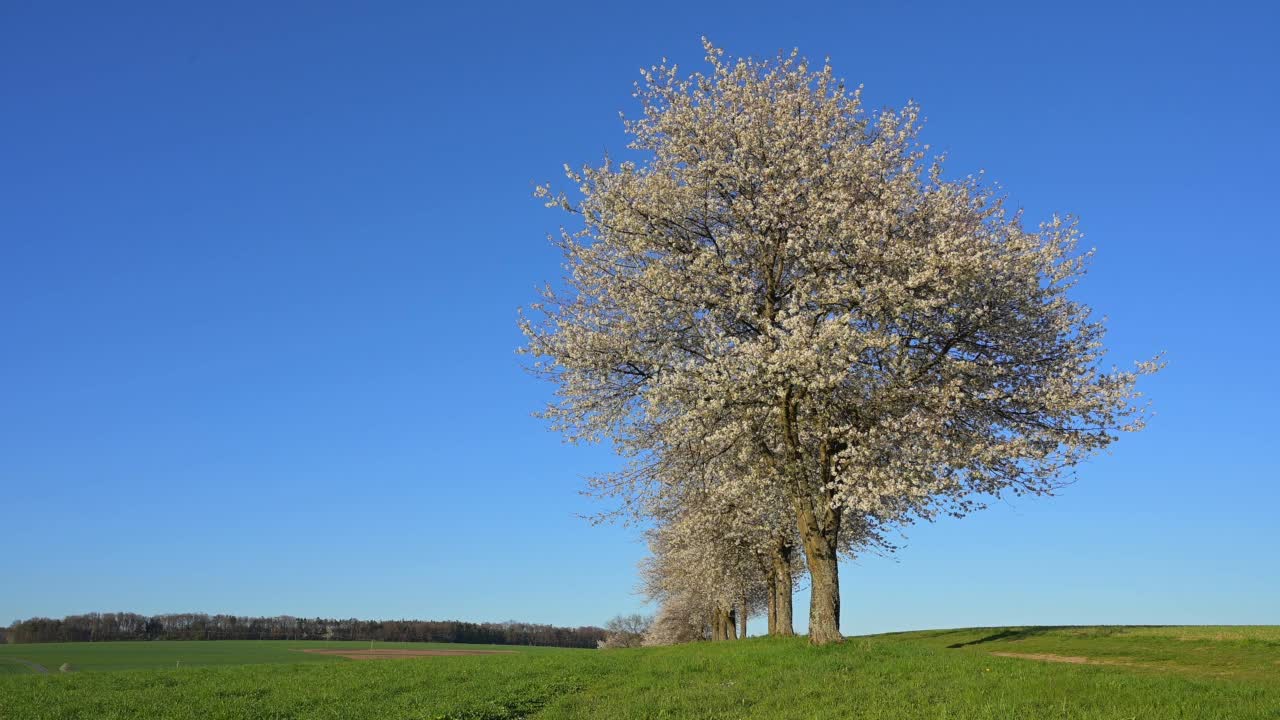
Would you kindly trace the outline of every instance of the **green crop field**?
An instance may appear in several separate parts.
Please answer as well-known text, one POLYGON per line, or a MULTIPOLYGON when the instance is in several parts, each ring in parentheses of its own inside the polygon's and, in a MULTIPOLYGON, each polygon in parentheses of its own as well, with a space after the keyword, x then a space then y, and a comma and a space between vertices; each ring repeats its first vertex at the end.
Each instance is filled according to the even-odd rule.
MULTIPOLYGON (((840 645, 811 649, 802 640, 771 639, 612 651, 511 648, 513 654, 360 661, 296 652, 301 648, 368 648, 368 643, 317 643, 240 641, 124 643, 0 646, 0 718, 309 718, 481 720, 512 718, 735 718, 992 719, 1280 719, 1280 627, 1174 627, 996 628, 903 633, 853 638, 840 645), (61 663, 72 663, 80 672, 58 673, 61 663), (46 675, 32 672, 32 663, 50 669, 46 675)), ((379 648, 424 648, 424 644, 377 644, 379 648)))
POLYGON ((7 667, 26 674, 33 672, 29 664, 34 663, 54 673, 64 663, 71 664, 76 671, 99 671, 190 668, 223 665, 240 665, 351 662, 341 657, 305 653, 300 650, 333 649, 365 650, 369 649, 514 650, 521 652, 561 652, 559 648, 545 648, 429 643, 281 641, 244 641, 177 641, 31 644, 0 645, 0 674, 7 667))

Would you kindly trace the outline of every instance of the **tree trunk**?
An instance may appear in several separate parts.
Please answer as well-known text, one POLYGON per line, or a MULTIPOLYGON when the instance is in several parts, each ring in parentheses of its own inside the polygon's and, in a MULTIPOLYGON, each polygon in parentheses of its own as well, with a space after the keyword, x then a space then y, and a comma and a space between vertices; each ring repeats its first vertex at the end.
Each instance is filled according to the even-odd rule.
POLYGON ((767 595, 766 599, 767 611, 767 635, 772 636, 777 635, 777 602, 778 598, 777 581, 777 577, 774 570, 771 566, 767 573, 767 595))
POLYGON ((726 640, 737 640, 737 631, 736 612, 732 607, 726 612, 726 640))
POLYGON ((833 508, 832 475, 834 456, 837 449, 824 440, 819 447, 820 476, 815 483, 805 475, 803 459, 804 447, 801 441, 793 389, 787 387, 781 400, 783 434, 789 467, 785 468, 799 532, 805 549, 811 584, 809 643, 815 645, 837 643, 843 640, 839 630, 840 603, 837 552, 841 516, 839 511, 833 508))
POLYGON ((748 602, 746 596, 744 595, 739 613, 739 639, 746 639, 747 635, 748 615, 748 602))
POLYGON ((811 587, 810 621, 809 636, 811 645, 823 645, 843 641, 839 629, 840 597, 838 572, 837 541, 839 530, 839 516, 829 509, 825 509, 819 514, 809 507, 801 507, 798 513, 798 526, 804 543, 811 587))
POLYGON ((735 618, 733 610, 727 610, 722 607, 718 607, 713 610, 713 640, 718 641, 725 641, 735 639, 735 618))
POLYGON ((796 524, 809 566, 809 644, 828 644, 843 641, 840 632, 840 569, 836 557, 837 542, 840 537, 840 512, 832 508, 832 465, 837 449, 824 440, 818 449, 820 477, 813 479, 806 476, 804 466, 805 447, 801 442, 794 393, 788 386, 781 400, 782 438, 786 445, 786 467, 784 471, 796 516, 796 524))
POLYGON ((794 636, 792 600, 793 588, 793 579, 791 569, 791 555, 793 551, 791 545, 784 541, 776 546, 773 559, 771 605, 771 619, 773 624, 770 633, 782 636, 794 636))

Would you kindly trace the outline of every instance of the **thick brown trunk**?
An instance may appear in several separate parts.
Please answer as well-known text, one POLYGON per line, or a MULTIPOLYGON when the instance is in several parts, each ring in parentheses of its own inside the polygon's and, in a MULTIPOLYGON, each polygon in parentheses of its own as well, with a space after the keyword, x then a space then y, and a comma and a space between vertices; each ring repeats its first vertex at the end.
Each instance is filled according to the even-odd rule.
POLYGON ((843 641, 839 628, 839 590, 837 544, 840 528, 840 513, 832 507, 831 486, 835 447, 823 440, 819 446, 820 476, 815 484, 804 473, 803 455, 806 451, 802 443, 793 388, 787 387, 781 400, 783 434, 789 466, 786 470, 799 532, 805 549, 811 584, 809 642, 814 645, 824 645, 843 641))
POLYGON ((716 641, 723 641, 735 639, 735 619, 733 610, 727 610, 721 607, 717 607, 713 612, 713 635, 712 639, 716 641))
POLYGON ((777 582, 776 575, 771 567, 768 572, 766 606, 767 604, 767 634, 770 636, 777 634, 777 582))
POLYGON ((782 636, 793 636, 793 605, 792 601, 793 583, 791 568, 791 557, 792 549, 789 543, 778 543, 773 557, 771 610, 773 626, 770 633, 782 636))
POLYGON ((737 628, 736 613, 735 609, 731 608, 727 611, 726 618, 726 639, 730 640, 734 640, 738 639, 737 634, 737 628))
POLYGON ((822 645, 843 641, 839 629, 840 596, 838 571, 837 542, 839 530, 838 516, 830 510, 825 510, 820 517, 810 508, 802 507, 798 514, 800 534, 804 543, 807 563, 809 569, 811 589, 809 632, 810 644, 822 645))
POLYGON ((747 635, 748 615, 748 601, 744 594, 739 612, 739 639, 746 639, 747 635))

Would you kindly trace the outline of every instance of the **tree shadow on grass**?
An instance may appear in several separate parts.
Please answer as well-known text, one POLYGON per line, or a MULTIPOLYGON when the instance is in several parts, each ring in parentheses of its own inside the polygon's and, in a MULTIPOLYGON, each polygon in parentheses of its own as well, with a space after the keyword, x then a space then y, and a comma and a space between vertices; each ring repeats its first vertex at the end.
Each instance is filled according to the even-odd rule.
MULTIPOLYGON (((1036 626, 1032 627, 1005 628, 984 637, 975 640, 947 645, 947 649, 953 649, 993 642, 1022 640, 1051 633, 1068 632, 1073 635, 1093 638, 1108 637, 1126 632, 1137 626, 1036 626)), ((1140 627, 1164 627, 1158 625, 1140 627)))
POLYGON ((949 649, 953 649, 992 642, 1021 640, 1065 629, 1068 626, 1039 626, 1023 628, 1007 628, 981 638, 965 642, 957 643, 945 646, 949 649))

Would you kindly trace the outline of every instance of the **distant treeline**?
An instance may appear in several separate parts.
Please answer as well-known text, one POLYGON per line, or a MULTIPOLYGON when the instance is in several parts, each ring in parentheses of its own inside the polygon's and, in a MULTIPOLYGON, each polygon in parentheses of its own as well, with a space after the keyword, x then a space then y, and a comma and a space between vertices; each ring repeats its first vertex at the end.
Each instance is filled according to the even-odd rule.
POLYGON ((36 618, 15 622, 6 630, 0 629, 0 639, 8 643, 85 642, 135 640, 336 640, 466 643, 594 648, 607 635, 604 629, 591 626, 568 628, 518 622, 488 623, 407 620, 373 621, 349 619, 300 618, 291 616, 257 617, 187 613, 147 616, 134 613, 89 613, 60 619, 36 618))

